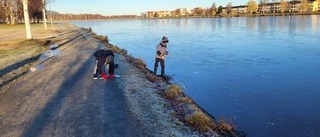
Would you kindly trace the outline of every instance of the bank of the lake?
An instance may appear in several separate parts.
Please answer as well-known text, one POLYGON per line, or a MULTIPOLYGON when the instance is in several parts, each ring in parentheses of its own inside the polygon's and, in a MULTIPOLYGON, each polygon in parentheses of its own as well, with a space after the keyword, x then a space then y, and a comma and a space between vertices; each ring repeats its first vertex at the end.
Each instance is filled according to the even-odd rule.
POLYGON ((320 31, 320 20, 319 15, 280 16, 225 18, 204 18, 172 19, 126 20, 89 21, 83 22, 79 21, 68 23, 87 28, 91 27, 93 31, 100 35, 108 36, 111 43, 127 50, 129 54, 144 61, 149 69, 153 69, 155 52, 155 47, 164 35, 169 38, 168 50, 171 55, 166 57, 166 73, 173 77, 173 83, 182 87, 185 93, 212 115, 216 117, 223 117, 237 123, 238 129, 248 131, 248 136, 279 136, 286 135, 294 136, 315 135, 320 133, 318 124, 319 104, 315 103, 319 94, 319 73, 313 73, 319 70, 319 42, 318 35, 320 31), (299 132, 289 132, 294 129, 299 132), (310 124, 314 126, 304 126, 310 124))
MULTIPOLYGON (((111 49, 118 53, 115 60, 120 67, 115 71, 122 77, 114 80, 120 83, 119 87, 124 91, 124 94, 127 99, 127 104, 132 112, 140 121, 144 126, 147 132, 142 134, 146 136, 199 136, 204 134, 209 135, 217 135, 211 128, 215 128, 219 129, 220 135, 236 136, 235 132, 224 132, 231 128, 222 121, 218 122, 209 114, 199 108, 193 101, 180 91, 172 91, 173 92, 180 92, 173 96, 168 97, 167 93, 169 92, 168 88, 171 84, 161 78, 153 77, 147 72, 144 64, 138 59, 126 54, 125 50, 116 47, 104 42, 105 47, 101 48, 111 49), (188 118, 193 118, 193 125, 187 122, 188 118), (205 123, 196 123, 203 121, 205 123), (194 113, 197 117, 193 117, 194 113), (208 125, 212 125, 209 129, 208 125)), ((20 96, 22 99, 24 94, 18 94, 12 88, 16 87, 20 81, 24 81, 25 77, 29 73, 29 69, 34 67, 45 61, 38 61, 39 56, 53 44, 64 45, 68 43, 67 47, 62 46, 57 49, 67 49, 71 46, 76 46, 80 43, 74 42, 75 38, 81 38, 81 40, 87 40, 98 43, 105 39, 101 36, 96 36, 93 32, 91 38, 83 28, 79 28, 69 24, 54 24, 55 31, 43 31, 41 24, 32 26, 35 40, 33 44, 24 40, 23 26, 17 26, 10 28, 1 25, 7 33, 2 33, 0 36, 7 38, 1 42, 1 64, 4 64, 1 69, 1 84, 1 98, 7 98, 2 100, 0 120, 9 121, 5 116, 8 112, 3 110, 11 109, 5 107, 4 103, 10 102, 2 102, 10 99, 14 102, 20 102, 16 98, 20 96), (11 99, 11 94, 17 94, 11 99), (80 36, 87 36, 82 38, 80 36), (35 50, 40 48, 42 50, 35 50)), ((13 133, 7 128, 3 128, 0 133, 13 135, 19 132, 13 133)), ((29 106, 31 108, 44 102, 39 102, 29 106)), ((28 79, 28 82, 33 82, 37 79, 28 79)), ((32 71, 41 71, 41 68, 37 68, 32 71)), ((37 93, 39 97, 43 94, 37 93)), ((21 86, 27 83, 20 83, 21 86)), ((6 125, 0 125, 2 127, 6 125)), ((179 88, 174 89, 179 90, 179 88)))

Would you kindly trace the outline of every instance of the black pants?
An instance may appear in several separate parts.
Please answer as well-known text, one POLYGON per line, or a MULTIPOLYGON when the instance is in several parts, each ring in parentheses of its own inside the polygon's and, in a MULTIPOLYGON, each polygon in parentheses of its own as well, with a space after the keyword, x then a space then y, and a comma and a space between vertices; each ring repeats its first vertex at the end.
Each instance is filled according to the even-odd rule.
MULTIPOLYGON (((94 72, 92 73, 97 74, 101 74, 103 72, 102 69, 102 64, 103 66, 105 62, 102 60, 95 59, 96 64, 95 67, 94 72)), ((112 63, 107 63, 109 64, 109 68, 108 72, 105 72, 109 74, 114 74, 114 62, 112 63)))
POLYGON ((157 70, 159 62, 160 62, 161 68, 161 75, 163 76, 165 73, 165 64, 163 59, 156 58, 156 60, 154 66, 154 74, 156 75, 157 74, 157 70))
POLYGON ((114 61, 113 63, 109 63, 109 72, 107 73, 111 74, 114 74, 114 61))

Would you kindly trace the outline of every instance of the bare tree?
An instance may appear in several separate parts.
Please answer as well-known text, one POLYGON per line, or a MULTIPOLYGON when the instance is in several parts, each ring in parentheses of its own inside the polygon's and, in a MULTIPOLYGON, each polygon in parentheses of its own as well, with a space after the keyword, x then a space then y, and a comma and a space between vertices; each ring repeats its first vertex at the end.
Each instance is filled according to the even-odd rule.
POLYGON ((23 5, 23 9, 24 17, 26 32, 27 36, 27 39, 33 39, 31 31, 30 20, 29 18, 28 5, 29 0, 21 0, 21 1, 23 5))
POLYGON ((193 13, 194 11, 194 16, 203 16, 201 15, 205 14, 205 12, 203 8, 202 7, 198 7, 193 9, 194 10, 193 13))
POLYGON ((310 9, 308 0, 301 0, 301 2, 298 8, 299 10, 299 12, 305 12, 309 11, 309 7, 310 9))
POLYGON ((213 3, 211 9, 212 9, 211 14, 213 16, 215 16, 217 12, 217 8, 216 3, 213 3))
POLYGON ((147 16, 146 17, 147 14, 143 12, 141 12, 140 15, 141 18, 146 18, 147 16))
POLYGON ((47 3, 46 5, 46 0, 42 0, 42 10, 43 22, 46 32, 48 30, 47 25, 46 12, 46 7, 47 3))
POLYGON ((13 24, 13 25, 17 23, 16 21, 17 21, 22 12, 22 5, 20 1, 21 0, 3 0, 3 8, 7 17, 7 24, 13 24), (10 16, 10 20, 9 22, 9 18, 10 16))
POLYGON ((210 8, 206 8, 205 11, 205 15, 208 17, 210 17, 212 12, 212 9, 210 8))
POLYGON ((5 12, 3 8, 3 0, 0 0, 0 20, 3 22, 5 18, 5 12))
POLYGON ((286 1, 288 0, 280 0, 280 7, 281 5, 280 9, 281 13, 283 13, 289 9, 289 7, 290 7, 288 2, 286 1))
POLYGON ((232 12, 232 3, 230 1, 226 6, 226 12, 229 16, 232 12))
POLYGON ((28 6, 29 14, 30 15, 32 16, 29 18, 32 18, 34 23, 37 21, 39 24, 39 21, 42 17, 42 0, 29 0, 28 6))
POLYGON ((247 5, 247 9, 249 12, 251 14, 257 11, 258 9, 258 5, 254 0, 250 0, 247 5))
POLYGON ((181 15, 181 11, 178 9, 174 11, 174 12, 176 16, 176 17, 180 17, 181 15))

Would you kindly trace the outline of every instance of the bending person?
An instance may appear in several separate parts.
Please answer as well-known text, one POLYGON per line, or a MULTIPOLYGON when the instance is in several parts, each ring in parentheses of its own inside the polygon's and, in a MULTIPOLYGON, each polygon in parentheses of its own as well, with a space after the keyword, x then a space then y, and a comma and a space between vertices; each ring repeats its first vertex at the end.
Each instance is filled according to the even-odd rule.
POLYGON ((94 53, 96 65, 95 66, 93 77, 93 79, 98 79, 98 74, 105 80, 109 79, 107 78, 113 79, 114 77, 114 67, 115 69, 114 60, 114 55, 112 51, 110 50, 99 50, 94 53), (109 64, 109 69, 107 73, 110 75, 108 77, 102 70, 102 65, 106 65, 109 64))

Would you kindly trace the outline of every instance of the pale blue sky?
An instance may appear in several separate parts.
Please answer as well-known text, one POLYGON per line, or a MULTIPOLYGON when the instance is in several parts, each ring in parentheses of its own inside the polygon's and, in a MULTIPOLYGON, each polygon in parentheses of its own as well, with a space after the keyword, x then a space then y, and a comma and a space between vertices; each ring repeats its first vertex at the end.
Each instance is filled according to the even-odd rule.
MULTIPOLYGON (((96 13, 109 16, 110 15, 140 15, 141 12, 166 10, 170 11, 178 8, 182 8, 187 7, 189 10, 196 7, 202 6, 206 8, 210 7, 215 2, 218 8, 219 5, 226 6, 230 1, 233 6, 244 5, 250 0, 53 0, 51 7, 52 10, 63 14, 68 13, 78 14, 83 13, 89 13, 94 14, 96 13)), ((50 6, 48 6, 47 9, 50 10, 50 6)))

